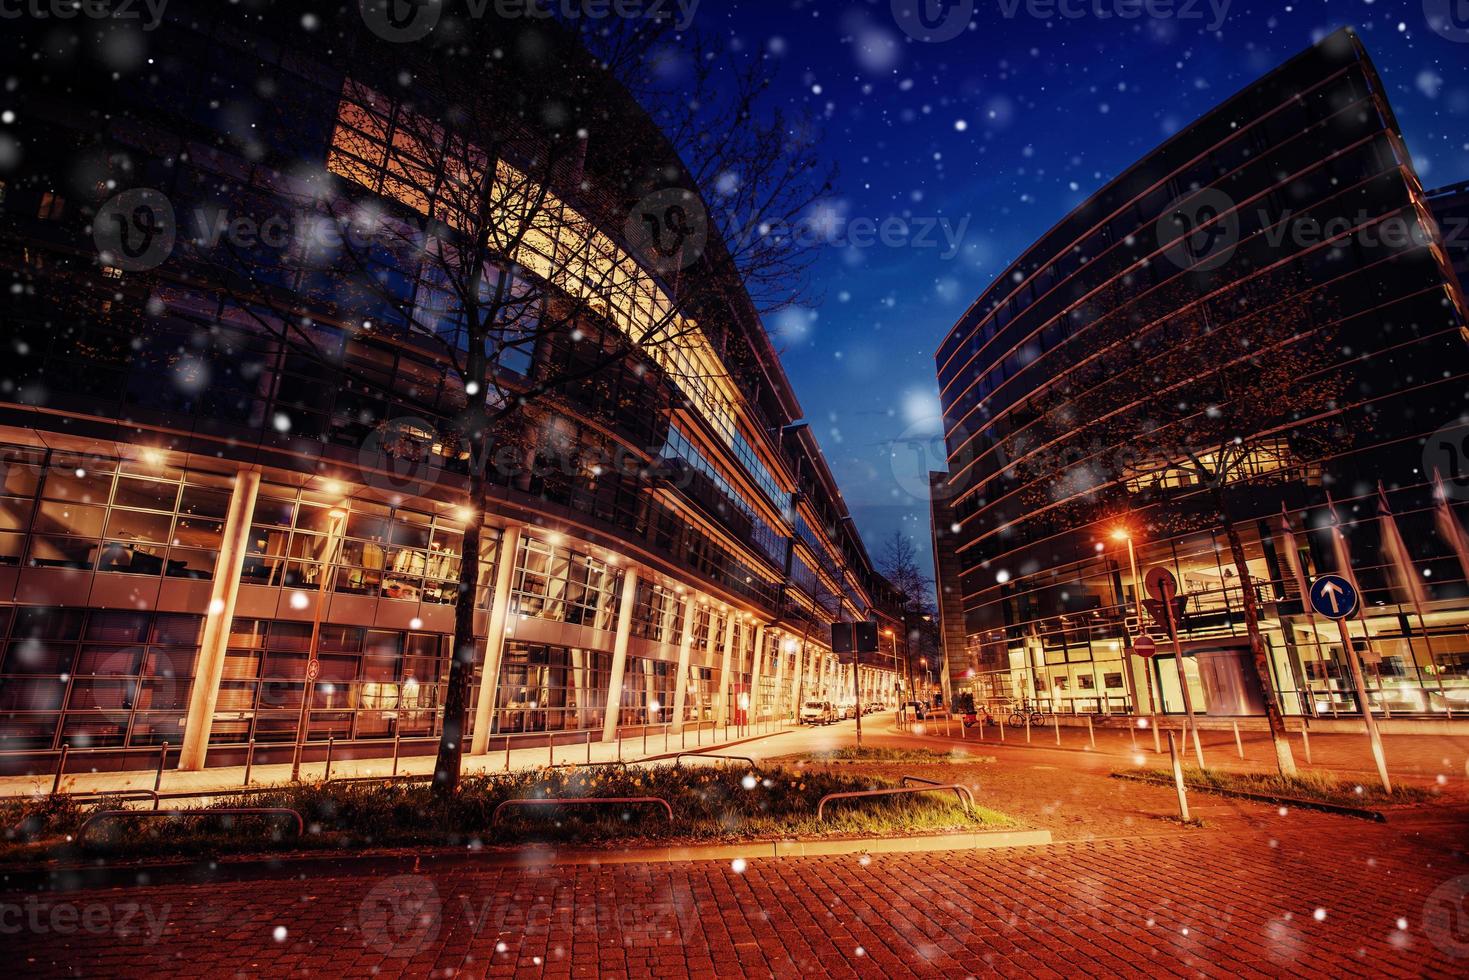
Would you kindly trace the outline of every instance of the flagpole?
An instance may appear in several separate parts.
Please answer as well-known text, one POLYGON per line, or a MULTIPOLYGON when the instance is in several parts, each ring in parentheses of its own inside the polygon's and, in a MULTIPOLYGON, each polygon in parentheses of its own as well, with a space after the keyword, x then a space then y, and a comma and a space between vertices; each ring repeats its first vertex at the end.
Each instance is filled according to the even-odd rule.
MULTIPOLYGON (((1332 526, 1333 540, 1339 564, 1343 567, 1338 571, 1358 594, 1357 616, 1361 623, 1364 635, 1364 643, 1376 662, 1381 660, 1372 641, 1365 613, 1365 596, 1355 576, 1348 545, 1340 528, 1340 521, 1331 495, 1328 490, 1326 494, 1332 526)), ((1347 647, 1344 651, 1350 664, 1356 653, 1350 642, 1350 631, 1345 625, 1345 620, 1340 620, 1341 632, 1347 647)), ((1362 702, 1359 706, 1364 716, 1371 716, 1370 708, 1366 701, 1366 693, 1364 685, 1358 695, 1362 702)), ((1391 717, 1390 710, 1384 697, 1383 706, 1385 719, 1391 717)), ((1374 663, 1374 670, 1381 693, 1382 687, 1380 672, 1374 663)))
MULTIPOLYGON (((1310 601, 1310 589, 1300 562, 1299 552, 1287 509, 1282 501, 1281 522, 1287 548, 1286 560, 1289 570, 1294 577, 1311 633, 1321 669, 1322 678, 1328 685, 1328 693, 1331 694, 1328 664, 1324 652, 1313 606, 1310 601)), ((1317 715, 1313 696, 1308 684, 1307 694, 1311 715, 1317 715)), ((1337 714, 1334 696, 1329 701, 1333 716, 1337 714)))
MULTIPOLYGON (((1418 580, 1404 541, 1388 502, 1383 484, 1379 479, 1378 486, 1379 520, 1385 522, 1393 552, 1392 559, 1399 575, 1405 580, 1401 584, 1414 608, 1423 634, 1433 672, 1448 719, 1453 719, 1439 670, 1429 628, 1424 614, 1422 585, 1418 580)), ((1418 668, 1414 657, 1420 684, 1422 688, 1422 669, 1418 668)), ((1407 638, 1411 654, 1412 644, 1411 635, 1407 638)))

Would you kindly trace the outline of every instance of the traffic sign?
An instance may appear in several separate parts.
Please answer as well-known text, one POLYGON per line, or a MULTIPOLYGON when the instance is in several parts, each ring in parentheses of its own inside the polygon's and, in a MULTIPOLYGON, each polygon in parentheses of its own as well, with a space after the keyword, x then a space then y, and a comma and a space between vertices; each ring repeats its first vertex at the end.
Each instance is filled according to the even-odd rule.
POLYGON ((319 660, 312 658, 308 663, 306 671, 306 680, 309 682, 315 681, 319 674, 320 666, 319 660))
POLYGON ((1163 566, 1158 566, 1149 570, 1145 577, 1144 584, 1149 595, 1158 600, 1167 601, 1177 594, 1178 590, 1176 578, 1170 570, 1163 566))
POLYGON ((1316 612, 1330 619, 1340 620, 1348 618, 1356 612, 1360 600, 1357 591, 1346 577, 1335 574, 1327 574, 1319 577, 1313 582, 1310 591, 1311 603, 1316 612))
POLYGON ((1134 653, 1139 656, 1145 658, 1151 658, 1156 654, 1157 646, 1156 642, 1149 634, 1142 634, 1135 639, 1133 645, 1134 653))

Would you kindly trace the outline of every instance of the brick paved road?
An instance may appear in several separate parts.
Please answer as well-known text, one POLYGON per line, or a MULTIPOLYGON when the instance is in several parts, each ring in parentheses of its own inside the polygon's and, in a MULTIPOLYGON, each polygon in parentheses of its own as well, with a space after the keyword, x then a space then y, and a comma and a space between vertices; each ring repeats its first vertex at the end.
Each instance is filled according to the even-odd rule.
POLYGON ((1218 829, 1172 831, 1150 837, 1072 841, 1049 848, 957 854, 752 861, 741 874, 725 863, 455 870, 420 876, 383 877, 360 871, 309 879, 67 893, 58 907, 52 898, 0 896, 0 941, 8 964, 37 975, 424 975, 431 970, 476 976, 908 976, 1134 974, 1193 976, 1458 974, 1469 968, 1469 935, 1444 916, 1469 887, 1469 862, 1448 852, 1463 830, 1444 814, 1382 826, 1322 815, 1287 814, 1260 807, 1224 816, 1218 829))

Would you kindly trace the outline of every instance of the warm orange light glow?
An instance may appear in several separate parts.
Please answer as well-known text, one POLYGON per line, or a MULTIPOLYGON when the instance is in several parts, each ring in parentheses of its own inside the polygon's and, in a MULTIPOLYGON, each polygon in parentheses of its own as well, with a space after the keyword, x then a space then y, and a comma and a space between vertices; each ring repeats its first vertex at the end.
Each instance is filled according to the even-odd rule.
POLYGON ((1116 541, 1124 541, 1129 539, 1130 535, 1125 528, 1117 528, 1111 532, 1111 538, 1116 541))

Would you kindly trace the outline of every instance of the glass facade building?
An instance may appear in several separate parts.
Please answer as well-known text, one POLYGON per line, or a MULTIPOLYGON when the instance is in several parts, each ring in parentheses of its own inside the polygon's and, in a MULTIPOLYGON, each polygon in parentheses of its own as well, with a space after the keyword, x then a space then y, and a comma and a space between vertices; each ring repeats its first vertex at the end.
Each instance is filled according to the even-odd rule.
POLYGON ((1455 530, 1469 517, 1457 456, 1469 358, 1463 291, 1379 78, 1359 38, 1344 29, 1275 70, 1178 133, 1066 216, 1007 269, 955 325, 936 353, 950 470, 934 482, 935 533, 949 684, 993 705, 1029 700, 1062 712, 1182 711, 1180 675, 1198 709, 1219 716, 1260 715, 1269 696, 1288 714, 1329 717, 1358 711, 1337 629, 1302 605, 1301 582, 1325 571, 1351 571, 1365 594, 1365 617, 1352 623, 1353 642, 1367 665, 1370 707, 1385 714, 1442 717, 1469 711, 1469 563, 1455 530), (1241 575, 1209 481, 1209 454, 1158 458, 1159 432, 1188 431, 1249 402, 1242 385, 1305 351, 1294 391, 1330 385, 1331 398, 1282 398, 1241 422, 1227 446, 1239 463, 1218 480, 1223 507, 1240 536, 1248 575, 1241 575), (1150 662, 1131 653, 1140 632, 1167 635, 1142 606, 1141 578, 1156 567, 1170 570, 1188 599, 1180 620, 1182 671, 1166 638, 1150 662), (1267 687, 1252 661, 1245 616, 1246 595, 1256 601, 1269 674, 1267 687), (1222 338, 1246 348, 1261 322, 1280 340, 1270 356, 1232 354, 1222 338), (1177 365, 1197 363, 1196 376, 1183 378, 1177 365), (1326 434, 1313 442, 1301 436, 1310 426, 1326 434))
MULTIPOLYGON (((50 772, 63 745, 86 770, 150 765, 165 742, 183 766, 240 764, 253 741, 258 763, 288 760, 304 714, 307 759, 320 759, 330 737, 340 758, 430 752, 437 747, 457 604, 471 601, 479 647, 468 722, 475 752, 495 751, 525 732, 604 738, 632 726, 711 725, 790 717, 804 695, 887 697, 896 663, 841 667, 829 651, 829 621, 885 614, 890 588, 873 569, 793 393, 747 296, 703 314, 672 347, 634 345, 589 381, 551 387, 496 441, 475 589, 460 593, 470 452, 454 436, 467 391, 445 355, 464 326, 445 314, 428 338, 415 328, 449 307, 431 272, 458 219, 445 199, 416 197, 404 175, 453 181, 453 124, 398 96, 400 67, 365 27, 341 26, 326 47, 287 15, 278 23, 218 4, 175 0, 148 39, 151 70, 140 84, 115 86, 101 66, 72 71, 40 42, 25 56, 37 88, 66 73, 27 114, 24 164, 0 181, 0 257, 13 284, 1 301, 7 362, 0 394, 0 770, 50 772), (311 174, 313 200, 373 208, 385 224, 438 220, 436 245, 372 253, 373 275, 395 304, 346 295, 332 265, 349 260, 301 231, 301 175, 311 174), (165 197, 178 219, 179 241, 163 263, 142 270, 97 248, 94 219, 118 192, 146 188, 165 197), (247 244, 193 235, 219 217, 252 219, 262 233, 247 244), (237 276, 250 251, 271 251, 248 283, 237 276), (297 231, 279 248, 265 232, 275 217, 297 231), (443 146, 424 146, 420 134, 442 124, 443 146)), ((566 255, 595 252, 621 288, 578 324, 501 360, 511 388, 565 371, 671 306, 669 295, 624 238, 627 208, 597 187, 600 140, 648 140, 652 121, 640 132, 592 133, 578 178, 550 195, 549 219, 489 276, 530 275, 555 296, 587 293, 591 271, 566 255)), ((510 187, 518 175, 508 152, 494 173, 510 187)), ((488 17, 475 32, 520 29, 488 17)))

